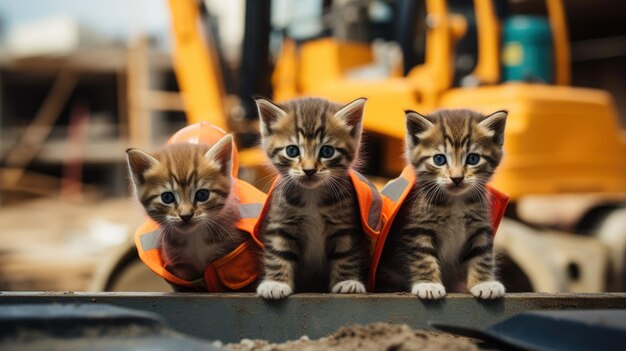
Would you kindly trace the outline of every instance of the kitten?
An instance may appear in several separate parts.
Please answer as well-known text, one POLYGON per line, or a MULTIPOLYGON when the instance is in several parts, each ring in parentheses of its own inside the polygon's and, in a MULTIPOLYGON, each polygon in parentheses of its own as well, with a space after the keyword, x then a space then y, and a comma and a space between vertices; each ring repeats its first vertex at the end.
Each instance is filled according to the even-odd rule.
POLYGON ((177 277, 190 281, 202 278, 206 267, 214 260, 224 256, 244 241, 245 235, 235 228, 235 223, 239 218, 237 203, 231 193, 233 181, 231 175, 232 151, 232 135, 226 135, 211 147, 207 145, 186 143, 168 145, 153 156, 137 149, 127 149, 128 164, 137 196, 150 218, 159 224, 161 232, 160 245, 165 268, 177 277))
POLYGON ((496 279, 494 271, 493 236, 490 218, 488 195, 485 185, 489 182, 502 157, 502 149, 507 112, 499 111, 487 116, 468 110, 442 110, 425 117, 413 111, 406 111, 407 145, 406 156, 416 173, 416 182, 393 223, 382 254, 377 279, 382 291, 410 291, 421 298, 428 299, 442 298, 446 294, 446 290, 463 291, 465 282, 471 294, 479 298, 500 298, 505 292, 503 285, 496 279))
POLYGON ((258 98, 257 104, 261 121, 262 146, 279 174, 271 199, 270 208, 262 225, 261 233, 265 245, 264 264, 264 278, 256 292, 264 298, 277 299, 286 297, 295 291, 302 292, 365 293, 364 283, 368 262, 368 242, 360 221, 358 204, 354 187, 347 174, 357 156, 361 131, 361 122, 365 99, 358 99, 343 107, 322 99, 306 98, 288 101, 280 105, 258 98))

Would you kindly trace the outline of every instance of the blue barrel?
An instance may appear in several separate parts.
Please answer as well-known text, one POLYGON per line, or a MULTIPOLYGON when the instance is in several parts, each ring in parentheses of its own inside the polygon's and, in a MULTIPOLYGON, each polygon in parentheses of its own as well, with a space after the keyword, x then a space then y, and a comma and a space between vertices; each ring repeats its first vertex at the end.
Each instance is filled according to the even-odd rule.
POLYGON ((530 82, 553 83, 554 79, 554 65, 552 39, 550 26, 548 21, 545 17, 537 16, 520 16, 509 17, 504 23, 503 36, 503 50, 502 54, 503 68, 503 81, 521 81, 530 82))

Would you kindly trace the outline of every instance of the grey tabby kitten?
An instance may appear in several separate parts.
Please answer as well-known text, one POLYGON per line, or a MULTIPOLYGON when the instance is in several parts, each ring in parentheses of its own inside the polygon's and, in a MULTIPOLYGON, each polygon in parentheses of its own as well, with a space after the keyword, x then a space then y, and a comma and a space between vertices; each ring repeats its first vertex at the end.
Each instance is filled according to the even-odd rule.
POLYGON ((271 207, 263 224, 261 233, 265 245, 264 262, 264 279, 256 290, 259 295, 267 299, 285 298, 294 292, 364 293, 368 262, 368 242, 361 225, 356 194, 347 172, 354 162, 358 152, 362 117, 365 99, 358 99, 343 107, 322 99, 306 98, 293 100, 277 105, 267 100, 258 99, 257 103, 261 124, 262 146, 279 174, 276 186, 270 199, 271 207))
MULTIPOLYGON (((168 145, 158 152, 152 155, 137 149, 127 149, 128 164, 136 194, 150 218, 159 224, 161 255, 166 269, 178 277, 190 281, 203 277, 206 267, 213 261, 225 255, 245 240, 245 235, 234 226, 239 217, 238 204, 231 194, 232 182, 231 171, 233 143, 232 135, 228 134, 211 147, 207 145, 185 143, 168 145)), ((186 288, 174 286, 178 291, 186 288)))
POLYGON ((499 111, 487 116, 468 110, 442 110, 425 117, 413 111, 406 111, 406 155, 416 174, 416 183, 399 211, 385 243, 377 275, 377 285, 381 291, 409 291, 423 299, 436 299, 445 296, 447 290, 462 291, 467 287, 473 296, 485 299, 501 297, 505 291, 504 286, 496 279, 494 271, 493 237, 489 209, 488 193, 485 187, 502 159, 502 149, 507 112, 499 111))

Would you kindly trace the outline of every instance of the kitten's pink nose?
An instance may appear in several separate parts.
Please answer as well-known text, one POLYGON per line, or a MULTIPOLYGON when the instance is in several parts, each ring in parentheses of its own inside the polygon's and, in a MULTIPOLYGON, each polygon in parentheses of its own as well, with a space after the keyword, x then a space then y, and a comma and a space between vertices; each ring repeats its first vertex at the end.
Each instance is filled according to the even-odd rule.
POLYGON ((303 172, 309 177, 310 177, 316 173, 316 169, 304 169, 303 172))
POLYGON ((458 185, 463 181, 464 177, 450 177, 450 178, 454 184, 458 186, 458 185))
POLYGON ((193 215, 189 214, 185 214, 187 215, 181 215, 179 216, 183 221, 187 223, 191 219, 193 215))

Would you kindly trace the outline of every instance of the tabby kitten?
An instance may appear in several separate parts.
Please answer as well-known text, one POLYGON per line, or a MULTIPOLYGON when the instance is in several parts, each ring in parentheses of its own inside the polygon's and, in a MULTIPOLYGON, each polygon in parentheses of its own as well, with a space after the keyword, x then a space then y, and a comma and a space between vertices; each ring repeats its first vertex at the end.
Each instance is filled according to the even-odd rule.
POLYGON ((137 196, 150 218, 159 224, 161 232, 160 246, 165 268, 177 277, 190 281, 202 278, 209 263, 231 251, 245 239, 245 235, 235 228, 235 223, 239 218, 237 203, 231 195, 232 180, 231 175, 232 151, 232 135, 226 135, 213 146, 185 143, 168 145, 159 152, 153 155, 134 149, 127 149, 128 164, 137 196))
POLYGON ((265 245, 264 262, 264 279, 256 290, 259 295, 267 299, 280 299, 297 292, 365 293, 364 281, 368 264, 368 242, 361 226, 355 189, 348 175, 348 171, 357 157, 365 98, 358 99, 343 107, 322 99, 305 98, 288 101, 278 106, 265 99, 258 99, 257 104, 261 121, 262 146, 279 174, 274 192, 271 196, 270 209, 262 225, 262 237, 265 245))
POLYGON ((416 173, 416 183, 399 211, 385 244, 377 276, 377 282, 383 291, 409 291, 423 299, 435 299, 443 297, 447 290, 464 291, 465 285, 473 296, 484 299, 497 298, 504 295, 504 286, 496 279, 494 271, 493 236, 490 218, 489 195, 485 187, 501 160, 507 111, 499 111, 487 116, 468 110, 442 110, 425 117, 413 111, 406 111, 407 145, 406 156, 416 173))

